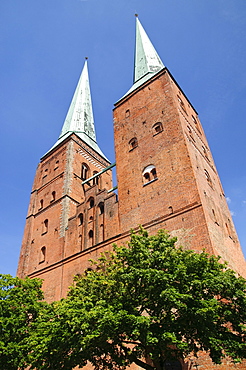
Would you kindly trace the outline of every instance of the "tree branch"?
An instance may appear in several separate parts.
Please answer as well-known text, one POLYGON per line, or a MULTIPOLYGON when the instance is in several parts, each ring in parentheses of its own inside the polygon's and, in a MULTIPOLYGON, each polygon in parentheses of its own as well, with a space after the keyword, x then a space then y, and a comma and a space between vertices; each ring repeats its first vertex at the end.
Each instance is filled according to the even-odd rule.
POLYGON ((119 344, 121 348, 122 348, 126 355, 131 361, 136 363, 139 366, 146 370, 153 370, 156 369, 152 366, 146 363, 139 359, 131 352, 129 348, 125 347, 123 344, 119 344))

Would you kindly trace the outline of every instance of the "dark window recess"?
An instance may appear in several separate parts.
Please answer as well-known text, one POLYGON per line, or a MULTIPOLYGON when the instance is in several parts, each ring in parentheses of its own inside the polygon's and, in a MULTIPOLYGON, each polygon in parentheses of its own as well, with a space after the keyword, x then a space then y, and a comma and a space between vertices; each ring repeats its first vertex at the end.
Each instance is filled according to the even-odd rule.
POLYGON ((40 258, 39 263, 41 263, 45 262, 46 256, 46 248, 47 247, 43 246, 40 251, 40 258))
POLYGON ((99 208, 99 214, 104 214, 104 203, 102 202, 100 202, 98 206, 99 208))
POLYGON ((44 234, 48 232, 48 226, 49 222, 48 219, 45 219, 43 223, 43 234, 44 234))
POLYGON ((89 176, 89 167, 84 163, 82 164, 81 173, 81 177, 84 182, 89 176))
POLYGON ((89 207, 92 208, 94 207, 95 203, 94 198, 90 198, 89 201, 89 207))
POLYGON ((136 137, 132 138, 129 142, 129 149, 130 151, 136 148, 137 146, 138 148, 138 141, 136 137))
MULTIPOLYGON (((99 185, 99 176, 95 176, 97 177, 93 178, 93 185, 99 185)), ((99 172, 95 171, 93 172, 93 176, 97 174, 99 172)))
POLYGON ((51 202, 55 201, 56 197, 56 193, 54 190, 52 193, 52 197, 51 202))
POLYGON ((79 225, 82 225, 83 223, 83 214, 81 213, 78 215, 79 225))
POLYGON ((163 131, 163 126, 161 122, 158 122, 154 124, 152 128, 153 130, 153 135, 159 134, 159 133, 163 131))

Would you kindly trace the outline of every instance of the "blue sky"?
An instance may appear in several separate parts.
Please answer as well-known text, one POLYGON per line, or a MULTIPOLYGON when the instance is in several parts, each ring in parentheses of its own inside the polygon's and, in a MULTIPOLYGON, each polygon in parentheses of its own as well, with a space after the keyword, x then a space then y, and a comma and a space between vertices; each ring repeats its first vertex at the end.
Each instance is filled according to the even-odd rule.
POLYGON ((86 56, 89 56, 89 72, 98 144, 107 157, 114 162, 112 106, 132 85, 133 73, 135 26, 135 13, 139 13, 139 18, 164 63, 169 69, 198 112, 209 142, 243 249, 246 255, 246 171, 245 167, 246 147, 245 143, 246 133, 246 4, 244 0, 58 0, 0 0, 0 118, 1 130, 0 141, 1 155, 0 174, 0 273, 15 274, 34 174, 40 158, 57 140, 86 56))

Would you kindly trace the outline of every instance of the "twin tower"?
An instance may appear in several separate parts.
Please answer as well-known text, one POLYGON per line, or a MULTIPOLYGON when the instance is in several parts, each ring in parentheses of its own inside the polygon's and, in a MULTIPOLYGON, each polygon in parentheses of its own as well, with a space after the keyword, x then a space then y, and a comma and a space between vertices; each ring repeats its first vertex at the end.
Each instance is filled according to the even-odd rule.
POLYGON ((205 248, 208 253, 219 255, 228 262, 230 267, 245 276, 245 262, 226 201, 220 181, 207 141, 196 111, 161 60, 137 18, 134 84, 126 94, 114 105, 114 130, 118 195, 112 185, 112 165, 99 148, 96 139, 87 67, 86 61, 58 140, 52 148, 41 158, 34 181, 26 223, 18 270, 18 277, 38 277, 44 279, 43 290, 48 301, 57 300, 64 296, 75 275, 83 273, 90 266, 89 259, 96 259, 102 251, 110 249, 113 243, 121 244, 129 240, 130 229, 138 228, 140 224, 152 234, 161 229, 166 229, 173 235, 177 236, 180 244, 187 248, 199 251, 205 248))

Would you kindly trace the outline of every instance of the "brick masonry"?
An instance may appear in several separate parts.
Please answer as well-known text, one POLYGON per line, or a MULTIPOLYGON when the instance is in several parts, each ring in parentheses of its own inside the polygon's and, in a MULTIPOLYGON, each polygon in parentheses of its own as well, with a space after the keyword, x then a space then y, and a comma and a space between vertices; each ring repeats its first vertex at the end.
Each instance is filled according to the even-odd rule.
MULTIPOLYGON (((216 168, 197 113, 168 70, 164 69, 117 103, 114 110, 115 147, 117 170, 118 196, 112 190, 112 178, 111 169, 103 173, 97 178, 82 186, 82 165, 87 167, 87 178, 109 166, 109 163, 74 134, 70 136, 42 158, 38 166, 33 186, 18 267, 18 276, 38 277, 44 279, 43 287, 46 299, 50 301, 57 300, 66 295, 68 287, 72 284, 74 275, 81 273, 90 267, 89 259, 96 259, 102 251, 111 249, 113 243, 123 244, 129 239, 130 229, 136 228, 141 224, 152 234, 163 228, 179 238, 179 243, 198 252, 205 248, 209 253, 221 256, 239 274, 246 276, 245 262, 216 168)), ((194 369, 197 362, 199 370, 226 370, 234 366, 226 362, 222 366, 213 365, 207 356, 202 353, 196 363, 191 361, 183 365, 183 369, 194 369)), ((236 365, 235 369, 246 369, 245 365, 236 365)))

